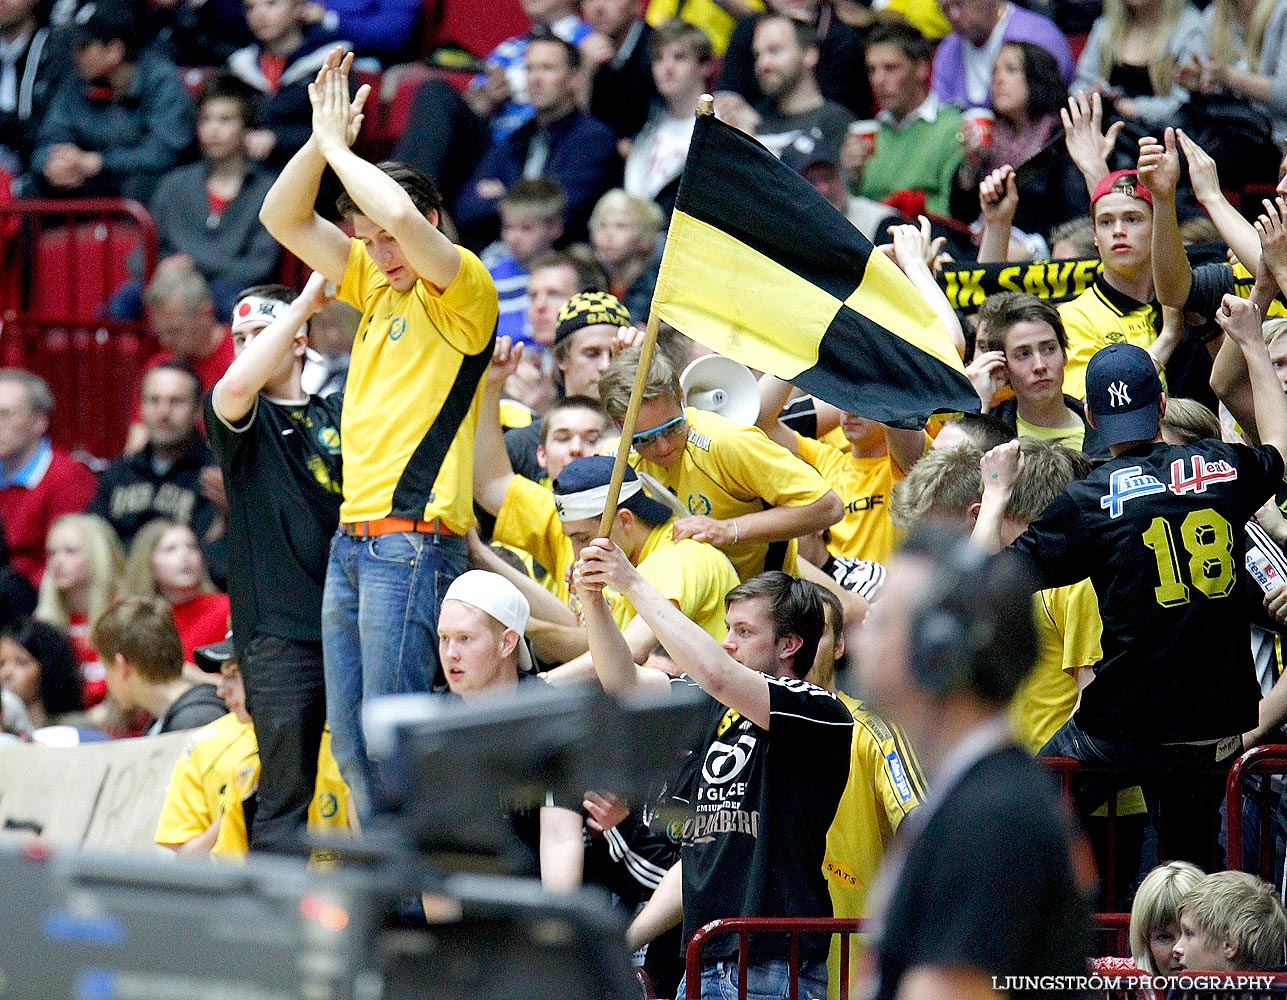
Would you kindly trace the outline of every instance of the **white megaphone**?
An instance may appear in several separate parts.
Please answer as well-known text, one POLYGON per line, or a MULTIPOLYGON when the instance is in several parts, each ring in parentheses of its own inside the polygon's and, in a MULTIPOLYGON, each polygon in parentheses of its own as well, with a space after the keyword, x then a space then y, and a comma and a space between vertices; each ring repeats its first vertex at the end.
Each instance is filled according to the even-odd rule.
POLYGON ((714 412, 738 424, 749 426, 754 425, 760 413, 760 400, 757 379, 747 366, 719 354, 711 354, 697 358, 686 367, 679 378, 689 406, 714 412))

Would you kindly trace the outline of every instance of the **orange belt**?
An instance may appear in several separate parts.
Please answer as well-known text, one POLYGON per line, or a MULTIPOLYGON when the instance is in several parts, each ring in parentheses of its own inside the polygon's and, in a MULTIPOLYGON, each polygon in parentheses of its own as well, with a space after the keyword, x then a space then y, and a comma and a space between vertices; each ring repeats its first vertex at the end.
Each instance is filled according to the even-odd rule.
POLYGON ((389 517, 385 517, 377 520, 341 523, 340 527, 344 534, 353 537, 376 537, 394 533, 427 533, 445 537, 456 537, 454 532, 439 519, 428 521, 389 517))

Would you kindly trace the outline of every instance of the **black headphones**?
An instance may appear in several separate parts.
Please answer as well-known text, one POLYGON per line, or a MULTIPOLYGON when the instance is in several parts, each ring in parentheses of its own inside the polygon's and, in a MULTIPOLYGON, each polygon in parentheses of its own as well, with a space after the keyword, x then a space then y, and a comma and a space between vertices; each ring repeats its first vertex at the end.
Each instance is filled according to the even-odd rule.
POLYGON ((976 674, 985 666, 996 631, 995 622, 996 609, 988 607, 987 596, 991 589, 988 557, 960 539, 953 539, 938 556, 942 574, 935 582, 926 601, 913 616, 909 649, 910 667, 920 686, 934 697, 944 697, 957 691, 976 687, 976 674))

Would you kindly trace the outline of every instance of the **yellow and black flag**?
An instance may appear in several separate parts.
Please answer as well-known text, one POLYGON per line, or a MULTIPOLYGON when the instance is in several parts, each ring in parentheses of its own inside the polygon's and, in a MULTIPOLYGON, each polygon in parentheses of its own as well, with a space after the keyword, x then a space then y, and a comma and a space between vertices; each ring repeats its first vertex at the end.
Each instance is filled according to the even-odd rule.
POLYGON ((670 227, 652 307, 660 318, 708 348, 786 380, 841 409, 884 423, 922 422, 933 412, 977 411, 980 406, 952 340, 925 299, 898 268, 802 178, 751 137, 707 114, 698 116, 670 227))

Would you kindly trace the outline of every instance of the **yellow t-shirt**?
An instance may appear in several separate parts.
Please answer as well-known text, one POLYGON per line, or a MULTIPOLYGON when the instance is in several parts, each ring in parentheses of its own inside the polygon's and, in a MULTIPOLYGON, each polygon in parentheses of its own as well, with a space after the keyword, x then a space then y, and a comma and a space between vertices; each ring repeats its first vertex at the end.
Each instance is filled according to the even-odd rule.
MULTIPOLYGON (((658 27, 666 21, 676 17, 703 30, 710 39, 715 57, 722 58, 737 20, 712 0, 650 0, 646 10, 645 20, 651 27, 658 27)), ((759 12, 765 9, 762 0, 747 0, 748 4, 759 12)))
MULTIPOLYGON (((248 839, 242 801, 257 788, 260 763, 253 724, 241 722, 231 713, 194 732, 172 775, 154 839, 161 845, 180 845, 206 832, 216 819, 224 817, 210 856, 228 858, 240 857, 248 852, 248 839)), ((319 754, 316 793, 309 809, 309 826, 313 829, 347 830, 349 792, 331 752, 329 730, 324 732, 319 754)))
MULTIPOLYGON (((724 599, 728 592, 740 584, 737 574, 727 557, 714 546, 691 539, 673 540, 672 524, 668 523, 655 527, 642 548, 637 565, 640 574, 681 610, 685 616, 721 642, 727 634, 724 599)), ((632 604, 623 597, 620 607, 613 607, 614 618, 622 629, 637 614, 632 604)))
MULTIPOLYGON (((709 545, 688 539, 674 542, 670 522, 652 531, 636 564, 639 572, 695 622, 721 641, 727 632, 724 616, 724 595, 739 583, 735 570, 721 551, 709 545)), ((552 492, 516 475, 508 488, 493 529, 493 540, 524 550, 547 569, 553 585, 552 590, 582 620, 580 601, 571 586, 574 561, 572 544, 563 531, 552 492)), ((604 591, 617 626, 624 628, 635 616, 635 611, 620 593, 609 588, 604 591)))
MULTIPOLYGON (((862 702, 843 693, 837 695, 855 718, 848 782, 828 833, 823 867, 831 898, 835 918, 865 918, 867 893, 876 876, 884 851, 904 817, 924 799, 925 781, 915 754, 902 731, 866 708, 862 702)), ((839 935, 833 938, 829 963, 829 997, 839 997, 839 935)), ((851 968, 856 951, 851 947, 851 968)))
POLYGON ((232 775, 250 762, 258 762, 258 750, 253 725, 240 722, 233 713, 228 714, 193 732, 173 770, 154 840, 161 845, 180 845, 206 832, 223 811, 224 797, 232 775))
MULTIPOLYGON (((823 498, 832 489, 817 471, 767 437, 759 428, 739 425, 711 412, 689 407, 685 411, 690 431, 682 459, 674 469, 667 469, 632 454, 630 464, 654 477, 674 493, 690 514, 728 520, 772 507, 809 505, 823 498)), ((768 569, 782 569, 794 576, 797 571, 795 539, 788 542, 744 542, 723 548, 743 582, 768 569)))
POLYGON ((1089 579, 1069 586, 1043 590, 1032 596, 1039 641, 1038 657, 1032 671, 1017 691, 1009 710, 1012 727, 1017 739, 1033 753, 1040 749, 1070 717, 1078 696, 1074 672, 1081 666, 1095 666, 1102 657, 1100 643, 1102 628, 1096 593, 1089 579))
MULTIPOLYGON (((310 830, 337 833, 349 830, 349 790, 342 778, 331 750, 330 732, 328 728, 323 734, 319 751, 316 790, 308 811, 308 826, 310 830)), ((258 786, 260 766, 257 753, 252 765, 238 769, 225 800, 224 819, 211 856, 243 857, 249 848, 243 803, 258 786)))
POLYGON ((490 274, 475 255, 462 247, 460 271, 446 289, 438 290, 421 279, 406 293, 395 292, 358 239, 354 239, 338 297, 362 311, 346 383, 342 416, 343 432, 344 498, 340 520, 348 522, 394 517, 428 520, 439 518, 454 532, 463 535, 474 524, 472 478, 475 435, 484 376, 490 360, 498 311, 497 294, 490 274))
POLYGON ((938 41, 951 32, 951 26, 942 12, 937 0, 891 0, 884 10, 901 15, 909 23, 932 41, 938 41))
POLYGON ((857 458, 848 450, 841 450, 809 438, 797 436, 799 457, 819 472, 844 503, 845 515, 841 521, 831 526, 828 550, 838 556, 886 563, 895 546, 895 530, 887 508, 893 484, 903 477, 890 456, 886 455, 873 458, 857 458))
POLYGON ((1067 334, 1067 358, 1064 375, 1063 392, 1079 399, 1085 399, 1085 372, 1090 360, 1099 349, 1112 343, 1129 343, 1147 349, 1156 338, 1160 329, 1160 310, 1152 303, 1140 303, 1111 288, 1101 275, 1091 287, 1074 299, 1057 306, 1067 334))
POLYGON ((1083 451, 1085 430, 1085 425, 1079 422, 1077 427, 1063 428, 1049 428, 1029 423, 1015 413, 1017 436, 1048 441, 1064 446, 1077 451, 1083 451))

